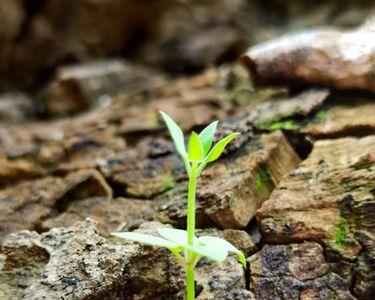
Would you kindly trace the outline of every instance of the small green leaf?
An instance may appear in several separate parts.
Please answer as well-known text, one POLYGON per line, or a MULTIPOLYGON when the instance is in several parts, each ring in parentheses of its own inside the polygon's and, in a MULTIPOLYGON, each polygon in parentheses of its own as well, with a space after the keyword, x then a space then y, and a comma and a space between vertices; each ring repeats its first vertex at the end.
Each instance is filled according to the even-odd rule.
POLYGON ((165 113, 161 111, 159 112, 162 116, 165 123, 174 142, 177 151, 184 160, 188 157, 187 152, 185 146, 183 133, 182 131, 176 123, 165 113))
POLYGON ((211 162, 215 160, 220 157, 220 156, 229 142, 231 142, 235 137, 239 135, 239 133, 233 133, 218 141, 220 142, 216 143, 212 149, 208 154, 206 162, 211 162))
POLYGON ((204 245, 213 249, 221 249, 221 251, 233 252, 233 253, 237 254, 238 260, 242 263, 245 268, 246 266, 246 261, 245 257, 242 252, 235 247, 230 243, 226 241, 226 240, 211 236, 200 236, 198 240, 200 244, 204 245))
POLYGON ((132 232, 114 232, 110 235, 120 238, 137 242, 145 244, 154 246, 167 248, 172 249, 176 248, 179 246, 177 244, 167 240, 157 237, 150 235, 143 234, 132 232))
MULTIPOLYGON (((187 232, 183 230, 170 228, 158 228, 157 230, 160 235, 164 238, 175 243, 180 246, 184 247, 188 244, 187 237, 187 232)), ((194 236, 194 244, 198 244, 198 239, 194 236)))
POLYGON ((199 138, 201 142, 203 149, 204 154, 207 154, 212 144, 213 137, 217 127, 218 121, 215 121, 213 122, 202 130, 199 135, 199 138))
POLYGON ((201 142, 198 135, 194 132, 192 132, 192 133, 189 140, 189 146, 188 150, 189 158, 191 161, 198 161, 202 159, 203 155, 203 150, 201 142))
POLYGON ((222 263, 227 258, 228 252, 226 249, 211 247, 213 246, 202 245, 201 246, 189 247, 188 248, 192 250, 201 256, 203 256, 215 261, 219 263, 222 263))

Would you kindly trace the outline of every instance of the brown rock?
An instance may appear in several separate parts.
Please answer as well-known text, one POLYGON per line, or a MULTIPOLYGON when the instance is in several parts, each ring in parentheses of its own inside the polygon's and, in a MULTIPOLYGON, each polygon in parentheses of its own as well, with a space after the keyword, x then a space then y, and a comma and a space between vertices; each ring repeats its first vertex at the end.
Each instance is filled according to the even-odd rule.
POLYGON ((3 6, 5 24, 4 33, 8 38, 12 37, 11 43, 4 49, 0 48, 0 76, 6 87, 15 85, 21 88, 30 87, 46 75, 42 72, 49 71, 56 66, 68 61, 86 61, 90 58, 121 55, 126 49, 126 45, 133 40, 133 34, 138 30, 143 30, 157 14, 153 3, 136 3, 132 1, 115 0, 105 1, 82 1, 68 0, 63 3, 55 0, 50 0, 43 3, 24 4, 25 8, 21 5, 20 1, 6 1, 3 6), (65 10, 69 10, 68 15, 65 10))
POLYGON ((57 67, 63 64, 74 62, 82 62, 100 58, 122 56, 172 72, 184 72, 195 71, 213 64, 234 59, 244 51, 247 45, 258 43, 295 29, 306 28, 328 24, 348 28, 358 25, 375 10, 372 1, 350 1, 338 2, 333 0, 320 2, 310 1, 302 3, 295 1, 272 2, 272 10, 261 1, 231 0, 209 1, 191 0, 188 5, 182 1, 137 1, 127 0, 85 1, 67 0, 62 3, 56 0, 32 3, 15 0, 2 0, 0 14, 3 25, 0 31, 0 39, 5 38, 0 47, 0 89, 28 88, 37 86, 48 79, 48 75, 57 67))
MULTIPOLYGON (((320 108, 324 103, 329 95, 329 91, 321 88, 319 89, 310 89, 293 96, 285 97, 279 97, 272 99, 268 99, 249 107, 248 119, 257 127, 263 129, 268 129, 272 131, 279 129, 276 127, 282 127, 282 121, 281 120, 299 117, 306 117, 313 112, 320 108)), ((285 129, 290 129, 294 128, 292 123, 289 128, 285 129)))
POLYGON ((374 163, 375 137, 369 136, 361 139, 351 138, 318 141, 314 145, 314 149, 310 155, 300 166, 281 181, 278 187, 257 213, 257 218, 265 241, 279 243, 287 243, 309 239, 323 243, 332 251, 341 255, 347 259, 352 260, 358 255, 363 246, 366 250, 373 242, 373 223, 370 216, 374 208, 373 186, 374 176, 374 163))
POLYGON ((375 293, 375 251, 374 246, 367 251, 361 254, 358 259, 354 272, 355 279, 353 289, 356 296, 360 299, 368 299, 372 297, 375 293))
POLYGON ((54 227, 65 227, 73 225, 76 222, 85 220, 88 217, 98 221, 98 227, 101 234, 106 235, 114 231, 127 231, 136 228, 145 221, 154 219, 154 215, 157 208, 161 205, 160 201, 139 199, 120 198, 116 198, 111 201, 103 197, 92 197, 70 203, 66 210, 55 216, 47 217, 40 226, 44 230, 48 230, 54 227))
POLYGON ((252 293, 246 289, 245 273, 241 264, 239 264, 236 257, 230 255, 226 261, 220 264, 203 259, 197 266, 196 271, 196 277, 197 285, 196 289, 201 290, 195 299, 199 300, 228 299, 244 300, 247 299, 255 299, 252 293))
POLYGON ((50 258, 50 252, 41 244, 40 237, 37 233, 24 230, 17 234, 11 235, 4 242, 0 247, 0 298, 5 300, 10 299, 23 299, 24 294, 27 287, 43 276, 44 269, 50 258))
POLYGON ((19 92, 8 92, 10 93, 0 94, 0 122, 6 122, 19 123, 29 119, 34 116, 35 112, 35 108, 32 99, 27 95, 23 93, 19 92))
POLYGON ((133 157, 126 157, 122 159, 116 159, 108 160, 101 170, 113 185, 117 186, 117 193, 130 197, 147 198, 151 198, 168 190, 173 188, 175 185, 174 171, 176 168, 177 162, 180 164, 176 155, 169 155, 167 156, 157 157, 150 159, 141 159, 137 156, 133 157), (120 190, 122 186, 124 190, 120 190))
POLYGON ((21 183, 12 187, 0 191, 0 238, 1 240, 9 233, 24 229, 32 229, 37 228, 44 219, 54 214, 62 212, 67 209, 72 201, 94 196, 100 196, 107 197, 108 201, 112 198, 112 191, 109 187, 100 173, 94 170, 86 170, 70 174, 64 178, 48 176, 42 179, 21 183))
POLYGON ((375 103, 359 103, 354 105, 344 106, 335 106, 327 110, 322 110, 311 124, 301 129, 300 132, 311 136, 315 138, 329 138, 349 136, 361 136, 375 134, 375 118, 373 117, 375 114, 375 103))
POLYGON ((22 1, 16 0, 15 1, 11 0, 5 0, 0 2, 0 18, 2 21, 2 25, 0 29, 0 41, 10 41, 15 38, 20 34, 22 25, 24 21, 25 16, 25 12, 22 1))
POLYGON ((187 8, 186 3, 180 2, 170 2, 167 6, 160 3, 160 7, 164 8, 162 16, 158 21, 158 26, 153 26, 150 30, 152 34, 150 39, 145 42, 136 54, 135 57, 152 65, 156 65, 173 72, 181 72, 200 69, 211 65, 218 62, 225 56, 236 57, 244 48, 249 37, 246 34, 246 24, 248 27, 248 20, 251 16, 252 11, 250 6, 246 1, 240 0, 229 1, 221 0, 213 2, 209 2, 198 0, 193 0, 187 8))
MULTIPOLYGON (((182 270, 173 257, 165 250, 144 246, 140 246, 127 242, 114 244, 99 236, 97 232, 97 224, 93 221, 88 219, 68 228, 55 228, 41 235, 26 231, 12 235, 6 240, 1 248, 0 252, 5 258, 5 264, 0 266, 0 274, 1 282, 0 295, 2 299, 89 299, 150 299, 151 295, 154 299, 183 299, 176 296, 183 289, 182 270)), ((141 232, 152 232, 151 228, 143 228, 141 232)))
POLYGON ((302 299, 306 300, 319 299, 355 299, 350 293, 342 278, 330 271, 329 264, 325 262, 322 248, 319 244, 312 242, 305 242, 300 244, 280 245, 265 245, 260 252, 256 253, 248 259, 250 264, 250 288, 254 293, 256 299, 272 300, 275 299, 302 299))
POLYGON ((281 132, 277 132, 270 135, 265 135, 246 144, 242 147, 240 151, 220 164, 216 164, 206 170, 198 189, 198 196, 202 207, 206 215, 222 228, 241 228, 245 227, 255 214, 256 211, 268 197, 273 188, 279 181, 283 175, 295 168, 299 161, 297 156, 281 132))
POLYGON ((282 37, 250 48, 242 60, 248 68, 255 82, 260 85, 271 84, 289 83, 294 84, 323 85, 339 89, 356 89, 375 93, 375 78, 374 74, 375 62, 375 31, 368 25, 355 31, 345 32, 332 29, 320 29, 286 35, 282 37))
MULTIPOLYGON (((198 181, 197 194, 198 192, 197 215, 199 226, 206 226, 213 222, 222 228, 244 228, 252 218, 256 211, 269 196, 275 185, 280 181, 281 177, 295 168, 299 164, 299 159, 283 135, 280 131, 267 135, 249 137, 249 133, 243 133, 244 140, 240 139, 232 145, 231 154, 225 159, 213 164, 202 173, 202 178, 198 181), (251 140, 246 141, 246 137, 251 140)), ((183 226, 186 212, 184 193, 185 186, 180 185, 175 189, 159 198, 170 199, 160 210, 160 218, 166 218, 179 226, 183 226)), ((232 128, 243 130, 238 125, 232 128)))
POLYGON ((162 82, 161 78, 155 74, 144 68, 134 66, 122 60, 103 60, 84 64, 70 65, 58 68, 55 78, 40 97, 45 107, 46 113, 53 116, 58 115, 65 115, 81 111, 95 105, 103 107, 108 106, 117 94, 127 92, 134 94, 161 84, 162 82))

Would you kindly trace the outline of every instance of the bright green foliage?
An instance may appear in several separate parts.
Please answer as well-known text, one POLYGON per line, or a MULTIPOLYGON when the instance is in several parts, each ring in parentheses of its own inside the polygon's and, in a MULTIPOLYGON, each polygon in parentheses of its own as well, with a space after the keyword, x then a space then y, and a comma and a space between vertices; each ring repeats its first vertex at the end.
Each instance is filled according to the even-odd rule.
POLYGON ((183 132, 182 131, 178 126, 168 115, 163 112, 160 112, 164 120, 164 121, 168 128, 170 134, 174 142, 177 151, 184 160, 188 157, 185 147, 183 132))
POLYGON ((194 132, 192 132, 192 133, 189 140, 189 145, 188 150, 189 160, 192 161, 199 161, 202 159, 203 155, 204 154, 202 145, 201 140, 200 140, 198 135, 194 132))
POLYGON ((201 244, 203 244, 212 249, 215 249, 216 251, 225 253, 224 261, 227 256, 229 251, 234 253, 237 254, 239 261, 244 265, 242 266, 246 267, 246 261, 245 257, 241 251, 240 251, 231 244, 225 240, 216 237, 208 236, 203 236, 198 239, 201 244))
POLYGON ((110 235, 112 235, 119 238, 125 239, 142 243, 149 245, 171 249, 173 249, 177 247, 177 245, 176 244, 164 239, 157 237, 149 235, 132 232, 115 232, 110 235))
POLYGON ((239 261, 246 267, 246 261, 243 253, 228 242, 219 238, 211 236, 194 237, 194 243, 192 246, 188 245, 187 236, 187 232, 183 230, 170 228, 160 228, 156 230, 162 238, 144 234, 129 232, 112 233, 113 236, 137 242, 145 244, 169 249, 173 252, 175 251, 180 252, 186 249, 192 250, 195 254, 194 259, 199 260, 202 256, 221 263, 227 258, 229 251, 237 254, 239 261))
POLYGON ((206 155, 211 147, 213 138, 217 127, 218 121, 214 121, 204 129, 203 129, 199 135, 199 138, 202 144, 204 152, 206 155))
POLYGON ((169 249, 176 257, 179 261, 185 265, 186 271, 187 300, 193 300, 195 291, 194 286, 194 269, 198 261, 203 257, 210 259, 219 263, 223 262, 227 257, 229 252, 235 253, 242 264, 246 268, 246 262, 244 254, 228 242, 220 238, 209 236, 203 236, 198 238, 194 235, 195 229, 195 198, 196 180, 206 165, 218 159, 223 152, 225 148, 239 133, 233 133, 223 138, 212 147, 213 138, 217 127, 218 122, 216 121, 207 126, 199 135, 194 132, 190 135, 188 149, 187 151, 185 147, 185 142, 182 130, 178 126, 166 113, 160 112, 167 126, 176 148, 184 163, 189 177, 187 231, 169 228, 162 228, 158 229, 159 237, 131 232, 117 233, 112 233, 113 236, 141 243, 169 249))
MULTIPOLYGON (((175 243, 179 246, 185 247, 188 244, 187 239, 187 235, 186 231, 178 229, 168 228, 160 228, 156 230, 159 232, 158 233, 164 238, 170 241, 175 243)), ((194 244, 195 246, 198 242, 197 238, 194 238, 194 244)))
POLYGON ((233 133, 220 140, 212 149, 209 153, 206 159, 207 162, 211 162, 219 158, 222 153, 229 142, 233 140, 235 137, 239 135, 239 133, 233 133))

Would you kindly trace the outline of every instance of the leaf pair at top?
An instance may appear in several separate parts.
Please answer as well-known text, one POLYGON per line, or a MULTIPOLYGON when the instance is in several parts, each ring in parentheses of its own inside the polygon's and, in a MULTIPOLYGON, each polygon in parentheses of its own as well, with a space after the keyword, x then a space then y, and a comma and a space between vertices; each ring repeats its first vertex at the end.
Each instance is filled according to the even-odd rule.
MULTIPOLYGON (((112 233, 113 236, 125 239, 159 247, 167 248, 179 258, 183 260, 179 253, 188 249, 195 253, 194 260, 196 263, 203 256, 220 263, 224 261, 227 257, 229 251, 237 254, 238 259, 246 268, 246 261, 242 252, 236 248, 230 243, 225 240, 211 236, 194 237, 194 245, 188 245, 187 236, 187 232, 183 230, 168 228, 160 228, 156 230, 162 238, 134 232, 126 232, 112 233)), ((186 263, 186 260, 181 262, 186 263)))
POLYGON ((217 127, 218 121, 215 121, 202 130, 202 131, 199 135, 193 131, 189 140, 188 151, 186 150, 184 138, 182 130, 179 127, 166 113, 160 112, 167 126, 176 148, 176 150, 182 158, 189 171, 190 162, 195 163, 201 163, 202 168, 208 163, 218 159, 224 150, 228 143, 240 133, 232 133, 219 141, 212 147, 213 138, 217 127))

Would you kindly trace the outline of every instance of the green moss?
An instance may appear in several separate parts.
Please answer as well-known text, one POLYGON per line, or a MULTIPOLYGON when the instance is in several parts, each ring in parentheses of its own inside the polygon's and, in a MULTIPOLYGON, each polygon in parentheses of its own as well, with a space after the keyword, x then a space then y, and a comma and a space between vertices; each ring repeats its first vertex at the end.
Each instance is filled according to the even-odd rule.
POLYGON ((357 257, 353 254, 345 254, 344 257, 352 261, 354 261, 357 257))
POLYGON ((236 198, 232 196, 230 196, 229 199, 229 205, 232 206, 233 206, 236 201, 236 198))
POLYGON ((342 217, 340 217, 338 227, 338 229, 334 238, 334 242, 338 247, 339 248, 344 248, 347 235, 349 231, 347 220, 342 217))
POLYGON ((259 191, 262 191, 265 186, 269 189, 270 188, 272 184, 270 176, 266 169, 259 169, 258 173, 256 177, 256 185, 259 191))
POLYGON ((300 126, 294 120, 290 119, 285 119, 287 120, 270 121, 262 122, 258 124, 259 127, 270 131, 275 131, 281 129, 293 130, 297 130, 300 126))
POLYGON ((346 219, 342 217, 340 217, 338 227, 335 235, 330 244, 331 244, 332 249, 343 255, 341 256, 349 260, 353 261, 358 257, 352 253, 351 252, 351 247, 356 245, 356 242, 353 235, 350 231, 349 225, 346 219))
POLYGON ((323 111, 320 111, 316 114, 315 119, 319 121, 321 121, 325 119, 327 115, 327 111, 325 110, 321 110, 323 111))

